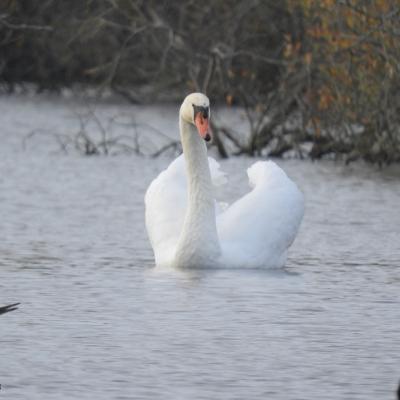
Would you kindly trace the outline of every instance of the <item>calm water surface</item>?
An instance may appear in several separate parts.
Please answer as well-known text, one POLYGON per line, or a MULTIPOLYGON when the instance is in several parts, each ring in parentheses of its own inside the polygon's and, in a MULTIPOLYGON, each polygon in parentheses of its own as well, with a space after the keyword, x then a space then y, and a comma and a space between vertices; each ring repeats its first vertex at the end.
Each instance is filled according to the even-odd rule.
MULTIPOLYGON (((347 167, 329 162, 277 161, 306 194, 306 214, 299 235, 289 254, 288 266, 278 271, 242 270, 220 270, 163 272, 154 268, 152 252, 145 234, 143 196, 148 184, 172 159, 166 156, 155 159, 132 156, 86 157, 53 153, 55 143, 48 139, 23 151, 21 144, 23 136, 36 127, 72 131, 76 122, 71 116, 72 103, 18 98, 1 98, 0 167, 0 304, 18 301, 22 303, 18 311, 0 317, 0 399, 174 399, 270 399, 274 400, 349 399, 394 399, 394 390, 400 376, 400 171, 376 169, 359 165, 347 167)), ((245 169, 255 160, 240 158, 222 162, 222 167, 232 176, 230 185, 221 196, 232 199, 246 191, 245 169)), ((172 130, 176 128, 175 108, 164 113, 172 130)), ((104 106, 104 112, 115 106, 104 106)))

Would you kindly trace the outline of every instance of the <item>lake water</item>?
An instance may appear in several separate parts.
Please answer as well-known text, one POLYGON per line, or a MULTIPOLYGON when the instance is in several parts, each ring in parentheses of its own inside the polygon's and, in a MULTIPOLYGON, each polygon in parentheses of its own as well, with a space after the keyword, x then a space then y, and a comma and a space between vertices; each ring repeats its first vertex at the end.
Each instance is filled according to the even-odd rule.
MULTIPOLYGON (((291 400, 395 399, 394 391, 400 377, 400 170, 393 168, 384 170, 357 164, 345 166, 331 162, 277 161, 305 193, 306 215, 284 269, 275 271, 247 270, 219 270, 162 272, 154 268, 152 252, 145 233, 143 195, 149 183, 173 158, 169 155, 153 158, 122 154, 109 157, 84 157, 72 151, 60 154, 56 141, 45 135, 32 138, 23 150, 23 137, 38 128, 62 134, 74 133, 78 126, 72 111, 84 106, 80 101, 2 96, 0 122, 0 305, 20 301, 20 309, 0 317, 0 399, 66 399, 172 399, 254 399, 291 400)), ((141 117, 155 115, 151 123, 177 133, 176 107, 142 108, 108 104, 98 108, 101 117, 122 109, 141 117)), ((232 177, 229 188, 222 195, 231 199, 246 191, 245 169, 254 161, 245 157, 222 161, 222 166, 232 177)))

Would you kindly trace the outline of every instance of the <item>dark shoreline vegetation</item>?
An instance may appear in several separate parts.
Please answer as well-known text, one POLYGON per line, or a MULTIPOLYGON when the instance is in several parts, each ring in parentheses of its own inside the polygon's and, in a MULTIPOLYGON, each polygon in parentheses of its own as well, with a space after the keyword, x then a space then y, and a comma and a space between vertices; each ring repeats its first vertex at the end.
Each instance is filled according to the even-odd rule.
MULTIPOLYGON (((305 0, 277 2, 270 0, 185 1, 181 2, 146 0, 73 0, 66 2, 51 0, 4 0, 0 6, 0 86, 3 93, 10 93, 34 86, 38 92, 59 92, 66 88, 94 88, 98 96, 110 91, 135 104, 147 104, 164 100, 177 101, 190 91, 205 91, 214 103, 239 106, 244 110, 250 130, 243 135, 228 126, 213 124, 214 142, 221 157, 243 154, 253 156, 264 155, 280 157, 289 151, 298 157, 318 159, 329 155, 349 162, 360 159, 381 165, 400 162, 400 4, 394 0, 362 1, 305 0)), ((89 146, 84 154, 99 154, 89 146)))

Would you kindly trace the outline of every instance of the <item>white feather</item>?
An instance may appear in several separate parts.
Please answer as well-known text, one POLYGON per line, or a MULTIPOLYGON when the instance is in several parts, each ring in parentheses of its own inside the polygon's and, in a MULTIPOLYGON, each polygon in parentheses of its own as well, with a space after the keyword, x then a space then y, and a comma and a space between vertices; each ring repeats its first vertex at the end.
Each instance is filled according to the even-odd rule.
POLYGON ((273 268, 285 265, 287 250, 294 241, 304 213, 304 205, 303 196, 293 181, 290 180, 282 169, 272 161, 257 161, 248 170, 249 183, 252 190, 230 206, 218 205, 213 194, 213 187, 226 183, 226 177, 215 160, 207 157, 204 143, 191 127, 190 112, 193 103, 207 104, 208 100, 203 94, 192 94, 187 97, 181 107, 180 114, 181 137, 185 156, 178 157, 150 184, 145 197, 147 230, 154 251, 156 266, 199 267, 211 266, 237 268, 245 267, 256 268, 273 268))

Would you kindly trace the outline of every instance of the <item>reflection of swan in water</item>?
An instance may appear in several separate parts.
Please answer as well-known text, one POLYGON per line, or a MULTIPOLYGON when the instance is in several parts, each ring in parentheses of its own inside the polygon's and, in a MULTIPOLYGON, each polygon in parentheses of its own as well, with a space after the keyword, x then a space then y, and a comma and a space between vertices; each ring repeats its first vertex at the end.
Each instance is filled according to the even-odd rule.
POLYGON ((214 198, 213 185, 221 184, 225 179, 216 161, 207 157, 207 149, 204 141, 210 141, 209 121, 210 111, 208 98, 200 93, 193 93, 185 98, 179 113, 180 132, 184 156, 179 157, 150 184, 145 197, 146 211, 146 225, 158 266, 190 267, 279 267, 285 263, 287 250, 296 236, 303 214, 303 197, 297 187, 276 164, 270 161, 258 161, 247 170, 252 190, 223 211, 219 210, 214 198))
POLYGON ((0 314, 3 314, 17 309, 18 308, 17 306, 21 303, 15 303, 5 306, 1 306, 0 309, 0 314))

